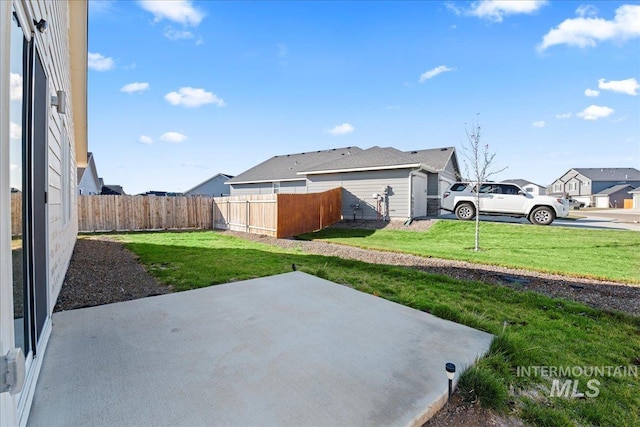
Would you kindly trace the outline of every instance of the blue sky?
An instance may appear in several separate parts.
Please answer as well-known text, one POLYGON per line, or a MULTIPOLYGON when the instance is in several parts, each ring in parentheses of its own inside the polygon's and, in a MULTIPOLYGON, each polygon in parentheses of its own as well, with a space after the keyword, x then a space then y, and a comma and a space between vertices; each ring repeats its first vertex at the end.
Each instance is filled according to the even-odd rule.
POLYGON ((452 1, 258 2, 244 1, 91 1, 89 18, 89 150, 94 153, 99 175, 109 184, 121 184, 129 195, 154 190, 183 192, 220 172, 235 175, 275 155, 350 146, 390 146, 403 150, 456 146, 461 163, 467 141, 465 130, 476 118, 482 127, 482 141, 495 155, 495 169, 508 168, 492 179, 523 178, 545 186, 573 167, 640 167, 640 2, 452 1))

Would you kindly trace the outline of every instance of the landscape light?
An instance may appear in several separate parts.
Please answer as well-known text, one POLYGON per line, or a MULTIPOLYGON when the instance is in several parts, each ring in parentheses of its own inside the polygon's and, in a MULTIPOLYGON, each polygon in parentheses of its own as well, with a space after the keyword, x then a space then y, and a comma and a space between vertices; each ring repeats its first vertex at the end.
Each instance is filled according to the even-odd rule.
POLYGON ((447 405, 448 407, 452 394, 452 382, 455 375, 456 369, 456 367, 454 363, 446 363, 445 368, 448 380, 448 398, 447 405))

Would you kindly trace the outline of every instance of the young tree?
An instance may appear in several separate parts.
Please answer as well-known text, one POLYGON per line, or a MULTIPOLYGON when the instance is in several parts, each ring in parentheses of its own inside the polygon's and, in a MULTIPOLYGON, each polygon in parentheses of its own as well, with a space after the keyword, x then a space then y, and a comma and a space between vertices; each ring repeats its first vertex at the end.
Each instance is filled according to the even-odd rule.
POLYGON ((475 119, 471 126, 471 129, 465 126, 467 141, 463 146, 463 151, 465 167, 468 178, 471 183, 475 183, 475 197, 474 201, 475 207, 475 243, 474 250, 479 252, 479 217, 480 195, 480 187, 482 183, 487 181, 491 176, 503 171, 507 168, 495 169, 493 164, 496 154, 489 152, 489 144, 481 145, 481 127, 477 119, 478 113, 475 119))

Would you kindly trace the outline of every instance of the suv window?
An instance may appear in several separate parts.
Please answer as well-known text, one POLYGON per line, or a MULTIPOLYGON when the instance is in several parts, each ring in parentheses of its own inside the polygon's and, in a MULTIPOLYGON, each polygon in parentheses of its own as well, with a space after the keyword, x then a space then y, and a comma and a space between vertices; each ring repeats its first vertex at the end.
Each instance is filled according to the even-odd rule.
POLYGON ((505 184, 501 184, 502 192, 502 194, 514 195, 518 195, 520 191, 521 190, 517 187, 512 185, 505 184))
POLYGON ((482 184, 480 187, 480 193, 496 194, 500 194, 502 192, 499 185, 493 184, 482 184))
POLYGON ((451 186, 450 191, 463 191, 467 188, 467 184, 463 183, 456 183, 451 186))

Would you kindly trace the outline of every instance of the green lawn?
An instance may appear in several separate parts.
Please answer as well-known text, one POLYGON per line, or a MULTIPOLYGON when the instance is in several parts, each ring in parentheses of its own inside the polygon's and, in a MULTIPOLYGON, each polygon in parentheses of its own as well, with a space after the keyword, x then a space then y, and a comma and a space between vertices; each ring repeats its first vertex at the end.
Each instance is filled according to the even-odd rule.
POLYGON ((418 255, 496 265, 583 277, 599 278, 630 283, 640 283, 640 233, 622 230, 599 230, 562 227, 546 227, 526 225, 482 222, 480 226, 480 252, 474 252, 474 223, 461 221, 439 221, 426 232, 394 230, 370 230, 339 228, 330 228, 301 236, 306 239, 320 240, 365 248, 409 253, 418 255))
MULTIPOLYGON (((489 355, 462 376, 459 389, 463 395, 478 396, 482 404, 503 411, 511 412, 533 425, 548 426, 593 425, 640 426, 640 378, 632 375, 570 377, 579 381, 578 391, 591 391, 586 382, 591 379, 599 380, 598 396, 589 398, 551 397, 552 379, 538 375, 517 375, 525 367, 538 366, 563 367, 618 366, 637 368, 640 363, 640 318, 600 311, 580 304, 504 287, 456 280, 407 268, 381 265, 308 254, 244 240, 216 232, 190 232, 186 233, 156 233, 115 235, 136 253, 152 274, 165 283, 183 290, 291 271, 291 265, 295 263, 299 270, 451 320, 497 335, 489 355)), ((535 231, 540 227, 526 227, 535 231)))

